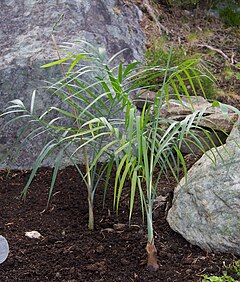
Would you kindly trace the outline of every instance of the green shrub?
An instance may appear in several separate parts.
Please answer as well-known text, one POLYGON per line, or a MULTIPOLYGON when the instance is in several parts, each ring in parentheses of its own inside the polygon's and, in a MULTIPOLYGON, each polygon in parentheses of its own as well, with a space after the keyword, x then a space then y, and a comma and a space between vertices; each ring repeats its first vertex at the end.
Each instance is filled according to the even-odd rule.
MULTIPOLYGON (((190 81, 187 76, 181 75, 184 81, 184 85, 188 88, 191 95, 196 95, 203 96, 209 99, 213 98, 216 92, 215 85, 215 79, 208 69, 206 65, 198 54, 192 55, 187 54, 187 52, 184 48, 174 47, 172 53, 170 67, 178 66, 187 67, 192 79, 190 81), (192 85, 189 85, 191 81, 192 85)), ((148 49, 145 55, 146 64, 153 67, 161 65, 166 66, 169 54, 169 48, 167 47, 167 43, 164 38, 160 40, 155 42, 152 47, 148 49)), ((152 79, 149 79, 146 83, 146 80, 144 83, 151 87, 151 85, 161 85, 163 80, 163 76, 154 76, 154 71, 152 71, 152 79)), ((179 85, 176 87, 180 95, 184 94, 184 89, 179 85)), ((174 89, 174 83, 176 84, 180 83, 173 79, 172 85, 174 89)), ((152 87, 152 90, 159 90, 156 88, 152 87)), ((176 91, 173 92, 176 94, 176 91)))
POLYGON ((237 0, 226 0, 222 1, 216 0, 211 0, 208 7, 218 11, 220 17, 227 26, 239 26, 240 24, 240 10, 239 1, 237 0))
POLYGON ((240 26, 240 10, 237 10, 237 8, 231 7, 229 6, 221 9, 219 14, 221 19, 222 19, 227 26, 240 26))

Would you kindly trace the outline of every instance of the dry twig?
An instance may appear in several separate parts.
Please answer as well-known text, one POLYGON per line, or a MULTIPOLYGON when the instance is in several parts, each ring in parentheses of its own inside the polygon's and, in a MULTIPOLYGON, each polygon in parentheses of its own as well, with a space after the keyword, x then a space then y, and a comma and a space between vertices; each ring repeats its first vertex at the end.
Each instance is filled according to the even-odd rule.
POLYGON ((160 34, 161 35, 162 35, 162 31, 163 31, 168 35, 170 33, 168 29, 160 23, 156 16, 152 7, 148 0, 143 0, 143 4, 146 9, 148 13, 155 22, 159 30, 160 34))
POLYGON ((236 63, 239 63, 234 59, 234 55, 233 53, 230 59, 222 50, 221 50, 212 46, 205 44, 197 44, 198 47, 203 47, 204 49, 204 47, 214 51, 222 55, 226 60, 230 62, 231 65, 235 66, 236 63))

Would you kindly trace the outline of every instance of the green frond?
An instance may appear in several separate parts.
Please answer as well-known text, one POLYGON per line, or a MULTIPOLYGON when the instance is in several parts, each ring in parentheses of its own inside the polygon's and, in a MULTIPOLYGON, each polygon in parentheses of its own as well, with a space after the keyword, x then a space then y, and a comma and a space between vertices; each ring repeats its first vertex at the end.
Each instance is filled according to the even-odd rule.
POLYGON ((52 140, 46 144, 38 156, 34 164, 33 168, 26 185, 25 186, 21 194, 22 197, 25 198, 29 187, 33 180, 43 160, 48 156, 57 148, 56 145, 58 144, 54 143, 54 140, 52 140))
POLYGON ((72 57, 67 57, 63 59, 62 59, 52 62, 45 64, 39 67, 42 68, 46 68, 51 67, 56 65, 60 65, 65 62, 70 61, 68 60, 72 59, 72 57))

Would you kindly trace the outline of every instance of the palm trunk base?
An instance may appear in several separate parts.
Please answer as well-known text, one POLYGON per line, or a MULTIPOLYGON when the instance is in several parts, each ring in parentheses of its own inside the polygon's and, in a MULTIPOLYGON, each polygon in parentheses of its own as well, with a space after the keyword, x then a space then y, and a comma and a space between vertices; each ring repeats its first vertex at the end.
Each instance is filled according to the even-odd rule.
POLYGON ((94 216, 93 209, 93 205, 90 201, 90 200, 88 201, 89 207, 89 214, 88 229, 90 230, 94 230, 94 216))
POLYGON ((155 272, 159 269, 159 265, 157 261, 157 255, 156 257, 157 252, 155 247, 154 242, 150 243, 148 241, 146 248, 147 253, 148 257, 147 262, 147 269, 151 272, 155 272))

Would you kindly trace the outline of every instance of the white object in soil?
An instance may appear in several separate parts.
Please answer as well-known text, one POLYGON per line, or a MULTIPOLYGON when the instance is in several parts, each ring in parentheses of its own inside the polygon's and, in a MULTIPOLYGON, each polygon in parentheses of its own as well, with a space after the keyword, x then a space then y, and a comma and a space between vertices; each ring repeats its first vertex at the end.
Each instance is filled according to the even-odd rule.
POLYGON ((5 239, 6 238, 0 235, 0 264, 4 262, 7 258, 9 253, 9 246, 7 240, 5 239))
POLYGON ((37 231, 28 231, 30 232, 25 232, 25 236, 30 238, 33 239, 41 239, 39 238, 44 237, 37 231))

